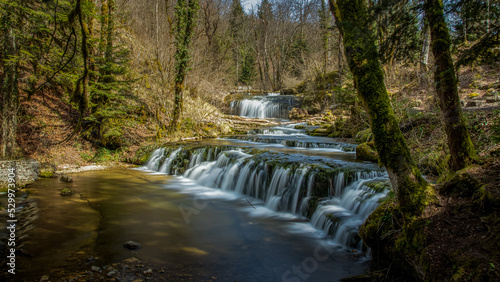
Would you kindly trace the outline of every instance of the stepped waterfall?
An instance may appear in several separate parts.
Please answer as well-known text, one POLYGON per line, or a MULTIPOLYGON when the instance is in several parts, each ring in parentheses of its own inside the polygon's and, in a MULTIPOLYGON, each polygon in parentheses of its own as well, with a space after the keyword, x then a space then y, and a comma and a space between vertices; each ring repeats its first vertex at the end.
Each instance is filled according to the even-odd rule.
POLYGON ((144 169, 175 175, 195 181, 198 185, 230 192, 235 192, 242 196, 250 196, 272 211, 289 213, 310 219, 310 224, 336 243, 344 247, 362 250, 361 242, 357 233, 358 228, 371 212, 377 207, 379 200, 386 196, 388 190, 386 185, 381 189, 379 183, 387 183, 387 176, 384 171, 360 164, 347 164, 333 160, 323 161, 319 163, 313 162, 306 156, 283 157, 275 153, 256 153, 250 148, 211 146, 198 148, 160 148, 154 151, 145 165, 144 169))

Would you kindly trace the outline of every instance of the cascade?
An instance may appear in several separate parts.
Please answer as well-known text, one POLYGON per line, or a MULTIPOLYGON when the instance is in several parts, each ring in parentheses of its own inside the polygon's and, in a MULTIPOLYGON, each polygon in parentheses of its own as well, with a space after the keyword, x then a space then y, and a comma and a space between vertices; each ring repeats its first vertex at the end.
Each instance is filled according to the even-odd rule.
POLYGON ((226 146, 206 146, 199 148, 187 148, 181 147, 155 150, 145 165, 144 169, 177 175, 191 180, 202 186, 232 192, 251 197, 262 202, 262 205, 274 211, 291 213, 303 217, 309 217, 311 225, 320 230, 337 244, 347 247, 361 249, 362 245, 356 231, 369 214, 377 207, 378 203, 387 193, 389 189, 372 189, 370 183, 387 180, 386 172, 363 164, 339 164, 338 162, 325 160, 318 164, 318 160, 311 161, 307 156, 285 156, 266 152, 254 153, 251 149, 226 146))
POLYGON ((275 95, 257 96, 250 96, 245 99, 232 101, 230 105, 231 107, 231 113, 244 117, 255 118, 279 118, 284 119, 288 118, 288 113, 297 103, 296 99, 292 96, 276 95, 273 93, 269 93, 275 95))

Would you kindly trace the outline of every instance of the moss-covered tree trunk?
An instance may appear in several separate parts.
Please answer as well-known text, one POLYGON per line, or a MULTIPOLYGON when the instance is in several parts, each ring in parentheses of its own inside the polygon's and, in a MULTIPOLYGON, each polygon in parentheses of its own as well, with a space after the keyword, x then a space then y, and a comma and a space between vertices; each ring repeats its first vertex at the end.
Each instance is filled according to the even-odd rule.
POLYGON ((175 71, 174 102, 173 115, 169 127, 169 131, 174 131, 178 129, 180 117, 182 113, 183 105, 183 97, 185 76, 188 70, 188 66, 190 58, 189 52, 189 48, 192 37, 193 36, 197 13, 199 7, 198 0, 178 0, 175 9, 175 13, 177 21, 175 28, 175 44, 176 48, 175 57, 175 71))
POLYGON ((427 182, 423 179, 412 159, 404 138, 399 128, 398 122, 394 114, 384 82, 384 75, 379 61, 375 41, 370 26, 366 0, 357 0, 353 1, 345 0, 330 0, 330 8, 343 37, 344 52, 354 79, 359 95, 369 115, 371 127, 375 140, 376 148, 379 154, 381 163, 385 166, 389 174, 392 186, 402 211, 407 216, 419 214, 425 206, 427 182))
POLYGON ((3 77, 1 92, 2 92, 2 103, 1 107, 2 123, 2 131, 1 154, 4 159, 11 159, 15 157, 17 144, 16 140, 18 124, 17 120, 17 116, 19 104, 18 74, 17 49, 13 25, 14 24, 12 7, 8 4, 3 4, 5 9, 1 19, 1 25, 3 36, 3 46, 2 63, 3 69, 2 73, 3 77))
POLYGON ((467 129, 465 120, 463 116, 457 89, 457 79, 453 63, 450 52, 450 37, 447 25, 444 16, 442 0, 425 0, 424 6, 426 17, 430 25, 431 37, 431 47, 435 60, 436 66, 434 76, 439 103, 443 116, 451 158, 451 168, 456 171, 466 167, 472 162, 476 154, 467 129))

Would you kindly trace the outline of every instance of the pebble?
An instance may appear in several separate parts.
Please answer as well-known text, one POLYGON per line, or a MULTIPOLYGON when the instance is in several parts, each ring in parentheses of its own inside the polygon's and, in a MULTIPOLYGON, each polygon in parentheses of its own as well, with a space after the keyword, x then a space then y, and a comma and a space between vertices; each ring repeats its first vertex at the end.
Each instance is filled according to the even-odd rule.
POLYGON ((100 268, 96 266, 92 266, 91 269, 91 270, 96 272, 100 271, 100 268))
POLYGON ((149 270, 143 271, 144 275, 149 276, 147 275, 152 275, 153 272, 152 269, 147 269, 149 270))

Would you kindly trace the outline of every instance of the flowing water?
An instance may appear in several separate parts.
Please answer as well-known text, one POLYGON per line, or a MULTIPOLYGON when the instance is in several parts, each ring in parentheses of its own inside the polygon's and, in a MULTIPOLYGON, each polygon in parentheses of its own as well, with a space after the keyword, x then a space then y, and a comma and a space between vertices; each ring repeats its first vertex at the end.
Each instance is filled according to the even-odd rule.
POLYGON ((366 269, 367 251, 357 233, 358 228, 390 190, 386 172, 373 163, 356 161, 354 145, 332 139, 306 136, 303 124, 288 124, 255 130, 248 134, 156 149, 143 167, 136 169, 80 173, 74 176, 74 183, 65 183, 55 179, 46 179, 33 184, 31 197, 39 203, 39 218, 25 240, 23 251, 28 255, 20 260, 20 274, 28 280, 35 280, 45 274, 55 275, 56 269, 76 270, 91 266, 113 263, 133 256, 163 267, 172 272, 188 272, 191 281, 206 281, 215 278, 219 281, 338 281, 342 278, 362 273, 366 269), (142 248, 132 251, 125 249, 122 244, 130 239, 142 243, 142 248), (74 189, 78 194, 61 198, 58 193, 65 188, 74 189))
POLYGON ((284 119, 288 118, 288 113, 292 108, 297 106, 298 102, 294 96, 286 95, 278 95, 278 93, 269 93, 268 95, 262 96, 249 96, 241 100, 235 100, 231 102, 231 113, 244 117, 257 118, 279 118, 284 119))

